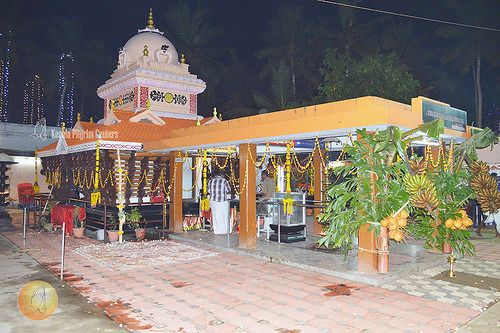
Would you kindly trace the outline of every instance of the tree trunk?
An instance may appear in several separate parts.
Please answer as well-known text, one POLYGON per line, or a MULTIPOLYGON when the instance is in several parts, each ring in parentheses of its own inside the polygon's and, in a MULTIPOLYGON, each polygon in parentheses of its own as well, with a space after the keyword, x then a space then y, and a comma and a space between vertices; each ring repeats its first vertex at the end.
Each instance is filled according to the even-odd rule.
POLYGON ((481 128, 482 126, 482 94, 480 78, 481 78, 481 73, 480 71, 481 67, 480 50, 478 47, 476 60, 475 75, 475 79, 476 101, 476 112, 477 126, 481 128))

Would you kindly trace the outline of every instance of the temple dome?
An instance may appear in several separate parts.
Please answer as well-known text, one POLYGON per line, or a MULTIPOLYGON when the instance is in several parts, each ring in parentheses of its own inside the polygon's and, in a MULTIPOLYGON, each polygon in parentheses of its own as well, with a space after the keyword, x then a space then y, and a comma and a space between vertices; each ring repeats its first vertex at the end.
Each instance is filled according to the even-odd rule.
POLYGON ((138 30, 138 33, 127 41, 119 55, 119 61, 121 65, 128 65, 136 62, 145 54, 145 46, 147 46, 147 53, 158 62, 163 62, 175 64, 179 62, 178 54, 174 46, 167 38, 163 36, 163 32, 159 31, 154 25, 151 10, 149 15, 148 24, 145 29, 138 30))

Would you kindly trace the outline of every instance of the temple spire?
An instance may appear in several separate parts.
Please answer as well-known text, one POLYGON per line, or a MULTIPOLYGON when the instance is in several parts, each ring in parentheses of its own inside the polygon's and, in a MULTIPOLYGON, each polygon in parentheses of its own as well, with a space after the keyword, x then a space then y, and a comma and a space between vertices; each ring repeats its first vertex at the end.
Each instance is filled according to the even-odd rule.
POLYGON ((155 29, 153 15, 152 8, 150 8, 149 11, 148 21, 147 21, 148 23, 147 28, 151 29, 155 29))

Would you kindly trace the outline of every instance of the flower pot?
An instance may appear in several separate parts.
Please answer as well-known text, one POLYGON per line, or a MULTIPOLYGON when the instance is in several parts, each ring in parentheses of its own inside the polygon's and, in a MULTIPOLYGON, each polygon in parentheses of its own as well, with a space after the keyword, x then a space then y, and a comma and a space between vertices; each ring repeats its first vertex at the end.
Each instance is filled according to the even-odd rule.
POLYGON ((84 236, 84 232, 85 228, 73 228, 73 235, 77 238, 83 238, 84 236))
POLYGON ((109 241, 111 242, 115 242, 118 241, 119 236, 118 235, 118 231, 116 230, 111 230, 107 231, 109 241))
POLYGON ((135 229, 136 238, 139 240, 143 240, 145 237, 146 229, 144 228, 138 228, 140 229, 135 229))

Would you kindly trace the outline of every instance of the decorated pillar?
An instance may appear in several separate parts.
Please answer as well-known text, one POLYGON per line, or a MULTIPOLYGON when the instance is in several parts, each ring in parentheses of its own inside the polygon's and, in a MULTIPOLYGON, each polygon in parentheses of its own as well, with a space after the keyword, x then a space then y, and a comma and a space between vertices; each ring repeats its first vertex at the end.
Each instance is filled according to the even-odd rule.
POLYGON ((170 199, 169 222, 169 231, 174 232, 183 232, 183 223, 182 200, 182 158, 179 158, 179 151, 173 151, 169 153, 169 159, 170 179, 169 183, 170 189, 170 199))
MULTIPOLYGON (((370 229, 370 224, 365 224, 360 227, 358 234, 358 271, 369 272, 373 272, 378 270, 378 260, 377 237, 375 229, 370 229)), ((376 198, 376 191, 375 182, 377 179, 377 175, 372 172, 371 175, 371 197, 372 203, 376 198)), ((358 141, 360 138, 358 135, 358 141)), ((370 160, 367 161, 370 163, 370 160)))
MULTIPOLYGON (((318 146, 314 150, 313 160, 314 172, 314 200, 316 205, 320 204, 319 202, 323 201, 323 197, 324 185, 323 181, 324 179, 324 169, 323 164, 321 160, 321 152, 318 146)), ((322 230, 322 226, 319 222, 318 216, 321 212, 321 208, 314 208, 313 216, 314 214, 313 234, 318 237, 322 230)))
POLYGON ((249 249, 255 249, 256 247, 257 236, 256 229, 256 175, 255 166, 250 161, 249 153, 253 156, 257 156, 255 144, 239 144, 239 168, 240 200, 240 216, 239 239, 239 247, 249 249))

